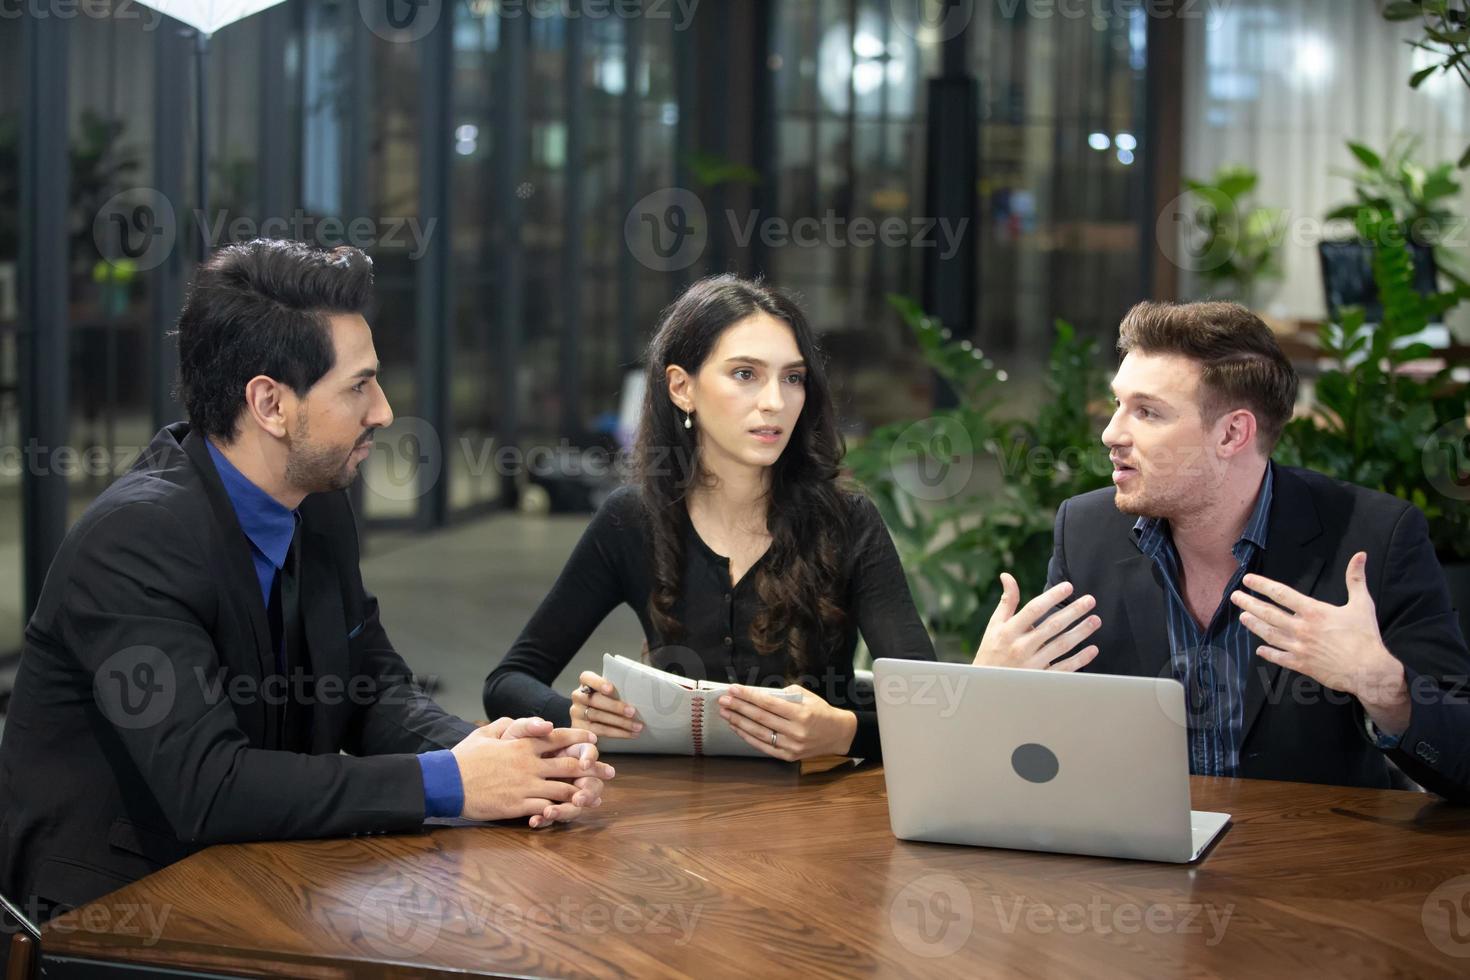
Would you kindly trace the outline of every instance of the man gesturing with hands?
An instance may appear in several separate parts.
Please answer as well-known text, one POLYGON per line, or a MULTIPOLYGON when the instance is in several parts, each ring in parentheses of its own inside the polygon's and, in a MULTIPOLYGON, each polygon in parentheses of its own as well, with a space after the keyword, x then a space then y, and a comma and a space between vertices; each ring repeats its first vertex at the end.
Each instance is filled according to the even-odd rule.
POLYGON ((1070 600, 1075 589, 1070 582, 1058 582, 1019 609, 1020 597, 1019 585, 1011 573, 1001 573, 1002 598, 992 615, 973 663, 980 666, 1001 666, 1072 671, 1082 669, 1097 656, 1098 646, 1091 644, 1074 653, 1070 652, 1088 638, 1101 626, 1101 619, 1091 614, 1097 603, 1093 596, 1085 595, 1070 600))
POLYGON ((1456 801, 1470 801, 1470 760, 1461 749, 1470 729, 1470 708, 1464 694, 1470 658, 1420 511, 1400 499, 1271 462, 1270 453, 1293 410, 1298 379, 1267 327, 1249 311, 1234 304, 1140 304, 1129 312, 1120 327, 1120 366, 1113 380, 1114 413, 1102 437, 1113 465, 1113 487, 1071 498, 1057 512, 1047 591, 1023 606, 1011 575, 974 660, 978 664, 1175 678, 1185 684, 1191 772, 1377 787, 1394 785, 1391 763, 1428 789, 1456 801))

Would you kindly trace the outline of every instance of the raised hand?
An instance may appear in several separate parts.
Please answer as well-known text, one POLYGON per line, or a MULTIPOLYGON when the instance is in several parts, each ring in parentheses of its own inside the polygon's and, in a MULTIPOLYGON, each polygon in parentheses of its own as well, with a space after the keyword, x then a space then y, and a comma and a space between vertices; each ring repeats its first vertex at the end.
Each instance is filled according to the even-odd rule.
POLYGON ((1020 589, 1014 577, 1008 573, 1000 573, 1003 596, 992 615, 973 661, 975 665, 1075 671, 1091 662, 1098 654, 1098 646, 1090 645, 1070 656, 1066 655, 1101 626, 1100 617, 1089 614, 1096 604, 1092 595, 1085 595, 1049 613, 1073 593, 1072 583, 1063 582, 1042 593, 1020 608, 1020 589))

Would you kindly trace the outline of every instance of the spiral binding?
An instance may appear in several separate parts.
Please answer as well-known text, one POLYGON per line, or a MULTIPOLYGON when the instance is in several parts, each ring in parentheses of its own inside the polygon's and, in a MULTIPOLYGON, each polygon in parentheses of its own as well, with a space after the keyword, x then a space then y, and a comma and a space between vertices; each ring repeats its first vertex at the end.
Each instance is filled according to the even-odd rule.
POLYGON ((703 731, 704 699, 701 695, 693 695, 691 709, 691 731, 693 743, 693 755, 698 756, 703 756, 703 731))

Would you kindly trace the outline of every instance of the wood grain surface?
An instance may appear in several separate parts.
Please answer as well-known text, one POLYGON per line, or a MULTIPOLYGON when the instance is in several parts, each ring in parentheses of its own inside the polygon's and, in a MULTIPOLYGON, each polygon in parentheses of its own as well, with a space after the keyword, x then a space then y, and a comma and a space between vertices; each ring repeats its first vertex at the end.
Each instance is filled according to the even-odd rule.
POLYGON ((1234 824, 1201 864, 1183 866, 897 841, 889 830, 881 768, 795 766, 762 761, 625 756, 601 808, 573 824, 542 832, 512 825, 436 827, 418 835, 215 846, 46 925, 42 953, 252 976, 407 978, 479 976, 1105 976, 1470 976, 1470 813, 1420 794, 1247 780, 1193 779, 1194 808, 1232 812, 1234 824))

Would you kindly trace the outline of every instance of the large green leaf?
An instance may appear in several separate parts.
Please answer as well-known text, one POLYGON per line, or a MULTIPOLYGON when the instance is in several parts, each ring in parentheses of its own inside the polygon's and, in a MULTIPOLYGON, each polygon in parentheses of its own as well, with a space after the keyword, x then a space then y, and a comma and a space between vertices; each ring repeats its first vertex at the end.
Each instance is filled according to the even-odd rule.
POLYGON ((1391 21, 1402 21, 1420 18, 1424 12, 1420 4, 1411 0, 1395 0, 1384 7, 1383 14, 1384 18, 1391 21))
POLYGON ((1258 175, 1253 171, 1239 167, 1223 169, 1217 179, 1217 186, 1220 192, 1235 201, 1254 190, 1258 182, 1258 175))
POLYGON ((1347 145, 1352 153, 1370 170, 1379 170, 1382 166, 1382 159, 1378 154, 1365 145, 1360 143, 1349 141, 1347 145))
POLYGON ((1451 46, 1462 45, 1470 41, 1470 29, 1460 28, 1449 30, 1444 30, 1430 26, 1425 26, 1425 35, 1441 44, 1451 46))
POLYGON ((1414 72, 1410 79, 1410 87, 1416 89, 1425 81, 1436 72, 1442 70, 1443 66, 1439 64, 1435 64, 1414 72))

